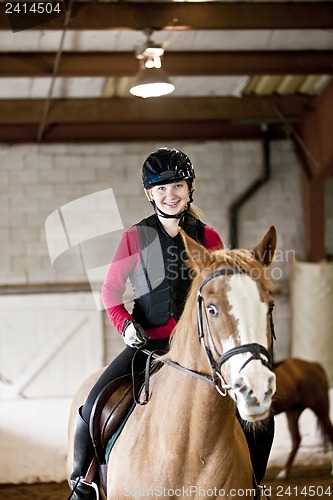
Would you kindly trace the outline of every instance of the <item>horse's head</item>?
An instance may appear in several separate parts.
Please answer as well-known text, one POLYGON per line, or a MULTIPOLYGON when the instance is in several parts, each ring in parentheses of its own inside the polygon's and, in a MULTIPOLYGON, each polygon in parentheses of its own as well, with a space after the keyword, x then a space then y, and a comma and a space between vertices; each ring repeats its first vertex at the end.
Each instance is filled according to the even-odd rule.
MULTIPOLYGON (((273 306, 273 301, 270 293, 273 287, 268 270, 274 256, 276 245, 276 230, 272 225, 252 252, 245 250, 219 250, 210 252, 182 232, 190 266, 195 273, 188 304, 193 311, 196 303, 199 339, 203 348, 201 352, 214 378, 221 381, 218 386, 229 385, 229 394, 235 399, 240 415, 244 420, 253 421, 265 419, 268 415, 272 398, 276 388, 275 376, 271 369, 270 355, 272 348, 273 324, 271 314, 273 306)), ((181 321, 189 321, 195 319, 192 311, 185 311, 181 321)))

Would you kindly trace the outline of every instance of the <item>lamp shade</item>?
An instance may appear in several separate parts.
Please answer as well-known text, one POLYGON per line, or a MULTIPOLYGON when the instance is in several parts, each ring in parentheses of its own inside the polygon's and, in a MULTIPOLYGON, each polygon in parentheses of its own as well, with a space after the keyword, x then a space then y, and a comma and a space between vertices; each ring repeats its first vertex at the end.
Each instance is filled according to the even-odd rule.
POLYGON ((135 78, 134 83, 130 90, 130 93, 136 96, 145 98, 152 97, 156 97, 168 94, 174 91, 175 89, 174 85, 170 82, 168 77, 162 68, 148 68, 144 65, 139 71, 135 78))

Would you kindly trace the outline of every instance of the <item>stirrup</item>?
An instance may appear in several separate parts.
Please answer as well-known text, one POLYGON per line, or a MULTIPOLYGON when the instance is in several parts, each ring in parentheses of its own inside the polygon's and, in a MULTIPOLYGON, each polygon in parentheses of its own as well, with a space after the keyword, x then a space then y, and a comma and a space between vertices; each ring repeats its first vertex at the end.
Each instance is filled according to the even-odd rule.
POLYGON ((262 499, 262 494, 264 495, 266 499, 270 500, 270 498, 266 491, 267 491, 267 488, 265 484, 261 485, 257 485, 255 489, 256 498, 262 499))
POLYGON ((87 482, 83 476, 80 477, 77 477, 76 481, 68 498, 68 500, 70 500, 73 496, 77 487, 81 483, 89 487, 93 488, 94 492, 95 490, 96 500, 100 500, 99 489, 98 485, 94 482, 87 482))

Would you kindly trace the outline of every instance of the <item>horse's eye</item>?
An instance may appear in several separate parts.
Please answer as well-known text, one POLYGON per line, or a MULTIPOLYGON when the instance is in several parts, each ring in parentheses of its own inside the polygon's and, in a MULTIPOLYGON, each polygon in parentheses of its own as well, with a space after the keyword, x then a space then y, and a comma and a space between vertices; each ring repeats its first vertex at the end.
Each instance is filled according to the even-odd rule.
POLYGON ((208 311, 211 316, 218 316, 219 312, 217 306, 216 306, 213 304, 212 304, 207 307, 207 309, 208 311))

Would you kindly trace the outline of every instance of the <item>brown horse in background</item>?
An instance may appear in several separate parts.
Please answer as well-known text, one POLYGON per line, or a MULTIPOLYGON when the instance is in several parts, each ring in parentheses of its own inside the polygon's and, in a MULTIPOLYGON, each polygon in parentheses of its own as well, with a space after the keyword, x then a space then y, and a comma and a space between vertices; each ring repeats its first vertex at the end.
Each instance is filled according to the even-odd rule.
MULTIPOLYGON (((275 365, 274 371, 276 378, 276 383, 277 387, 273 402, 273 408, 275 415, 286 412, 287 419, 292 441, 292 449, 285 465, 278 475, 279 478, 287 478, 290 473, 291 467, 301 442, 301 437, 298 422, 303 411, 307 408, 311 409, 317 417, 325 442, 325 446, 329 440, 333 446, 333 426, 330 420, 329 413, 329 387, 325 371, 319 363, 311 362, 296 358, 289 358, 275 365)), ((333 476, 333 456, 332 459, 332 469, 331 473, 333 476)))

